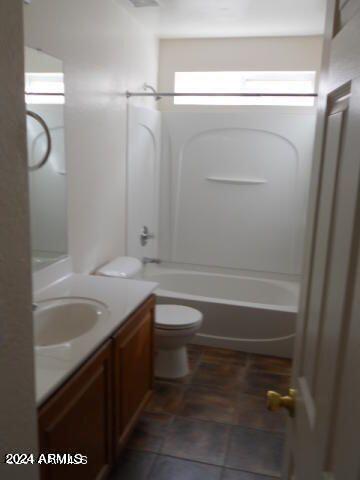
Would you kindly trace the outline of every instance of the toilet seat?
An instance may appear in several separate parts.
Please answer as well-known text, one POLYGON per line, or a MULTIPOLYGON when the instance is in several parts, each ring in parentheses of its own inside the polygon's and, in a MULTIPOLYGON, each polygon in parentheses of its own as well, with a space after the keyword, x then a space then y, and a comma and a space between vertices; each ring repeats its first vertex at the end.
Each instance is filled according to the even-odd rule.
POLYGON ((156 315, 155 316, 155 325, 157 329, 166 330, 181 330, 190 329, 199 325, 202 321, 202 313, 193 308, 180 305, 157 305, 155 308, 156 315))

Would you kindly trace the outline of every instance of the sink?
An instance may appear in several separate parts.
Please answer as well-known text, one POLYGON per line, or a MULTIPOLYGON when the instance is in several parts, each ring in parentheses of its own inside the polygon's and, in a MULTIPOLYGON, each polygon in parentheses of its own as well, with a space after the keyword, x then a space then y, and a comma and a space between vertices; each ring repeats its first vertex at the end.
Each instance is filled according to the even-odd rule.
POLYGON ((100 319, 106 319, 109 315, 109 311, 106 305, 92 299, 80 298, 60 298, 37 302, 37 307, 34 313, 34 325, 35 347, 49 347, 69 344, 73 340, 87 333, 96 326, 100 319))

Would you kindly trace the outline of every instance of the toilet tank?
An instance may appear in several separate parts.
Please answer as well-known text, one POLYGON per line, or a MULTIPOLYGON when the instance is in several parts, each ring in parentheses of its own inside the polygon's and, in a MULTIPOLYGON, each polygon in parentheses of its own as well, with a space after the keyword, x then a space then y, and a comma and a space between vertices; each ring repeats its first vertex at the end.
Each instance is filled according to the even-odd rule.
POLYGON ((123 257, 118 257, 106 264, 99 268, 94 274, 99 275, 110 277, 132 279, 141 278, 142 276, 143 265, 139 259, 132 257, 121 256, 123 257))

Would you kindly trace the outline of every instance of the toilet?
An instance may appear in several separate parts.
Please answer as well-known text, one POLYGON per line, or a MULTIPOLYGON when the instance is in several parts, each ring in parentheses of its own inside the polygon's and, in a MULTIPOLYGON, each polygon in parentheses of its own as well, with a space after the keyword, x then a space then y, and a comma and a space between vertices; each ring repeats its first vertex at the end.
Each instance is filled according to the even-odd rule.
MULTIPOLYGON (((155 368, 155 375, 160 378, 165 378, 172 379, 184 377, 189 373, 189 368, 187 352, 187 345, 198 331, 202 325, 203 316, 201 312, 193 308, 185 306, 173 304, 166 304, 162 305, 157 305, 155 311, 155 345, 156 349, 155 368)), ((118 257, 97 270, 94 274, 110 277, 130 279, 141 279, 143 267, 142 263, 137 258, 129 257, 118 257)))
POLYGON ((155 336, 155 345, 157 351, 155 365, 155 376, 162 378, 180 378, 185 376, 189 373, 189 369, 187 351, 187 345, 198 331, 201 326, 203 316, 201 312, 193 308, 185 306, 172 304, 156 305, 155 336))

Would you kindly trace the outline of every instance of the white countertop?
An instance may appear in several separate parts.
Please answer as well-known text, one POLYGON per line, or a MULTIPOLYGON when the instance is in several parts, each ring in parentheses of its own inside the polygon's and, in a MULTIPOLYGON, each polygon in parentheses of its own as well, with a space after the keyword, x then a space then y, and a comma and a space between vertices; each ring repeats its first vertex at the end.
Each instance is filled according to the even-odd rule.
POLYGON ((136 310, 157 287, 157 283, 144 281, 130 280, 78 274, 70 274, 36 292, 34 302, 38 301, 62 297, 83 297, 104 303, 108 308, 110 313, 107 318, 100 319, 94 327, 84 335, 73 340, 67 345, 42 348, 35 348, 36 397, 38 406, 42 403, 105 341, 127 319, 130 314, 136 310))

